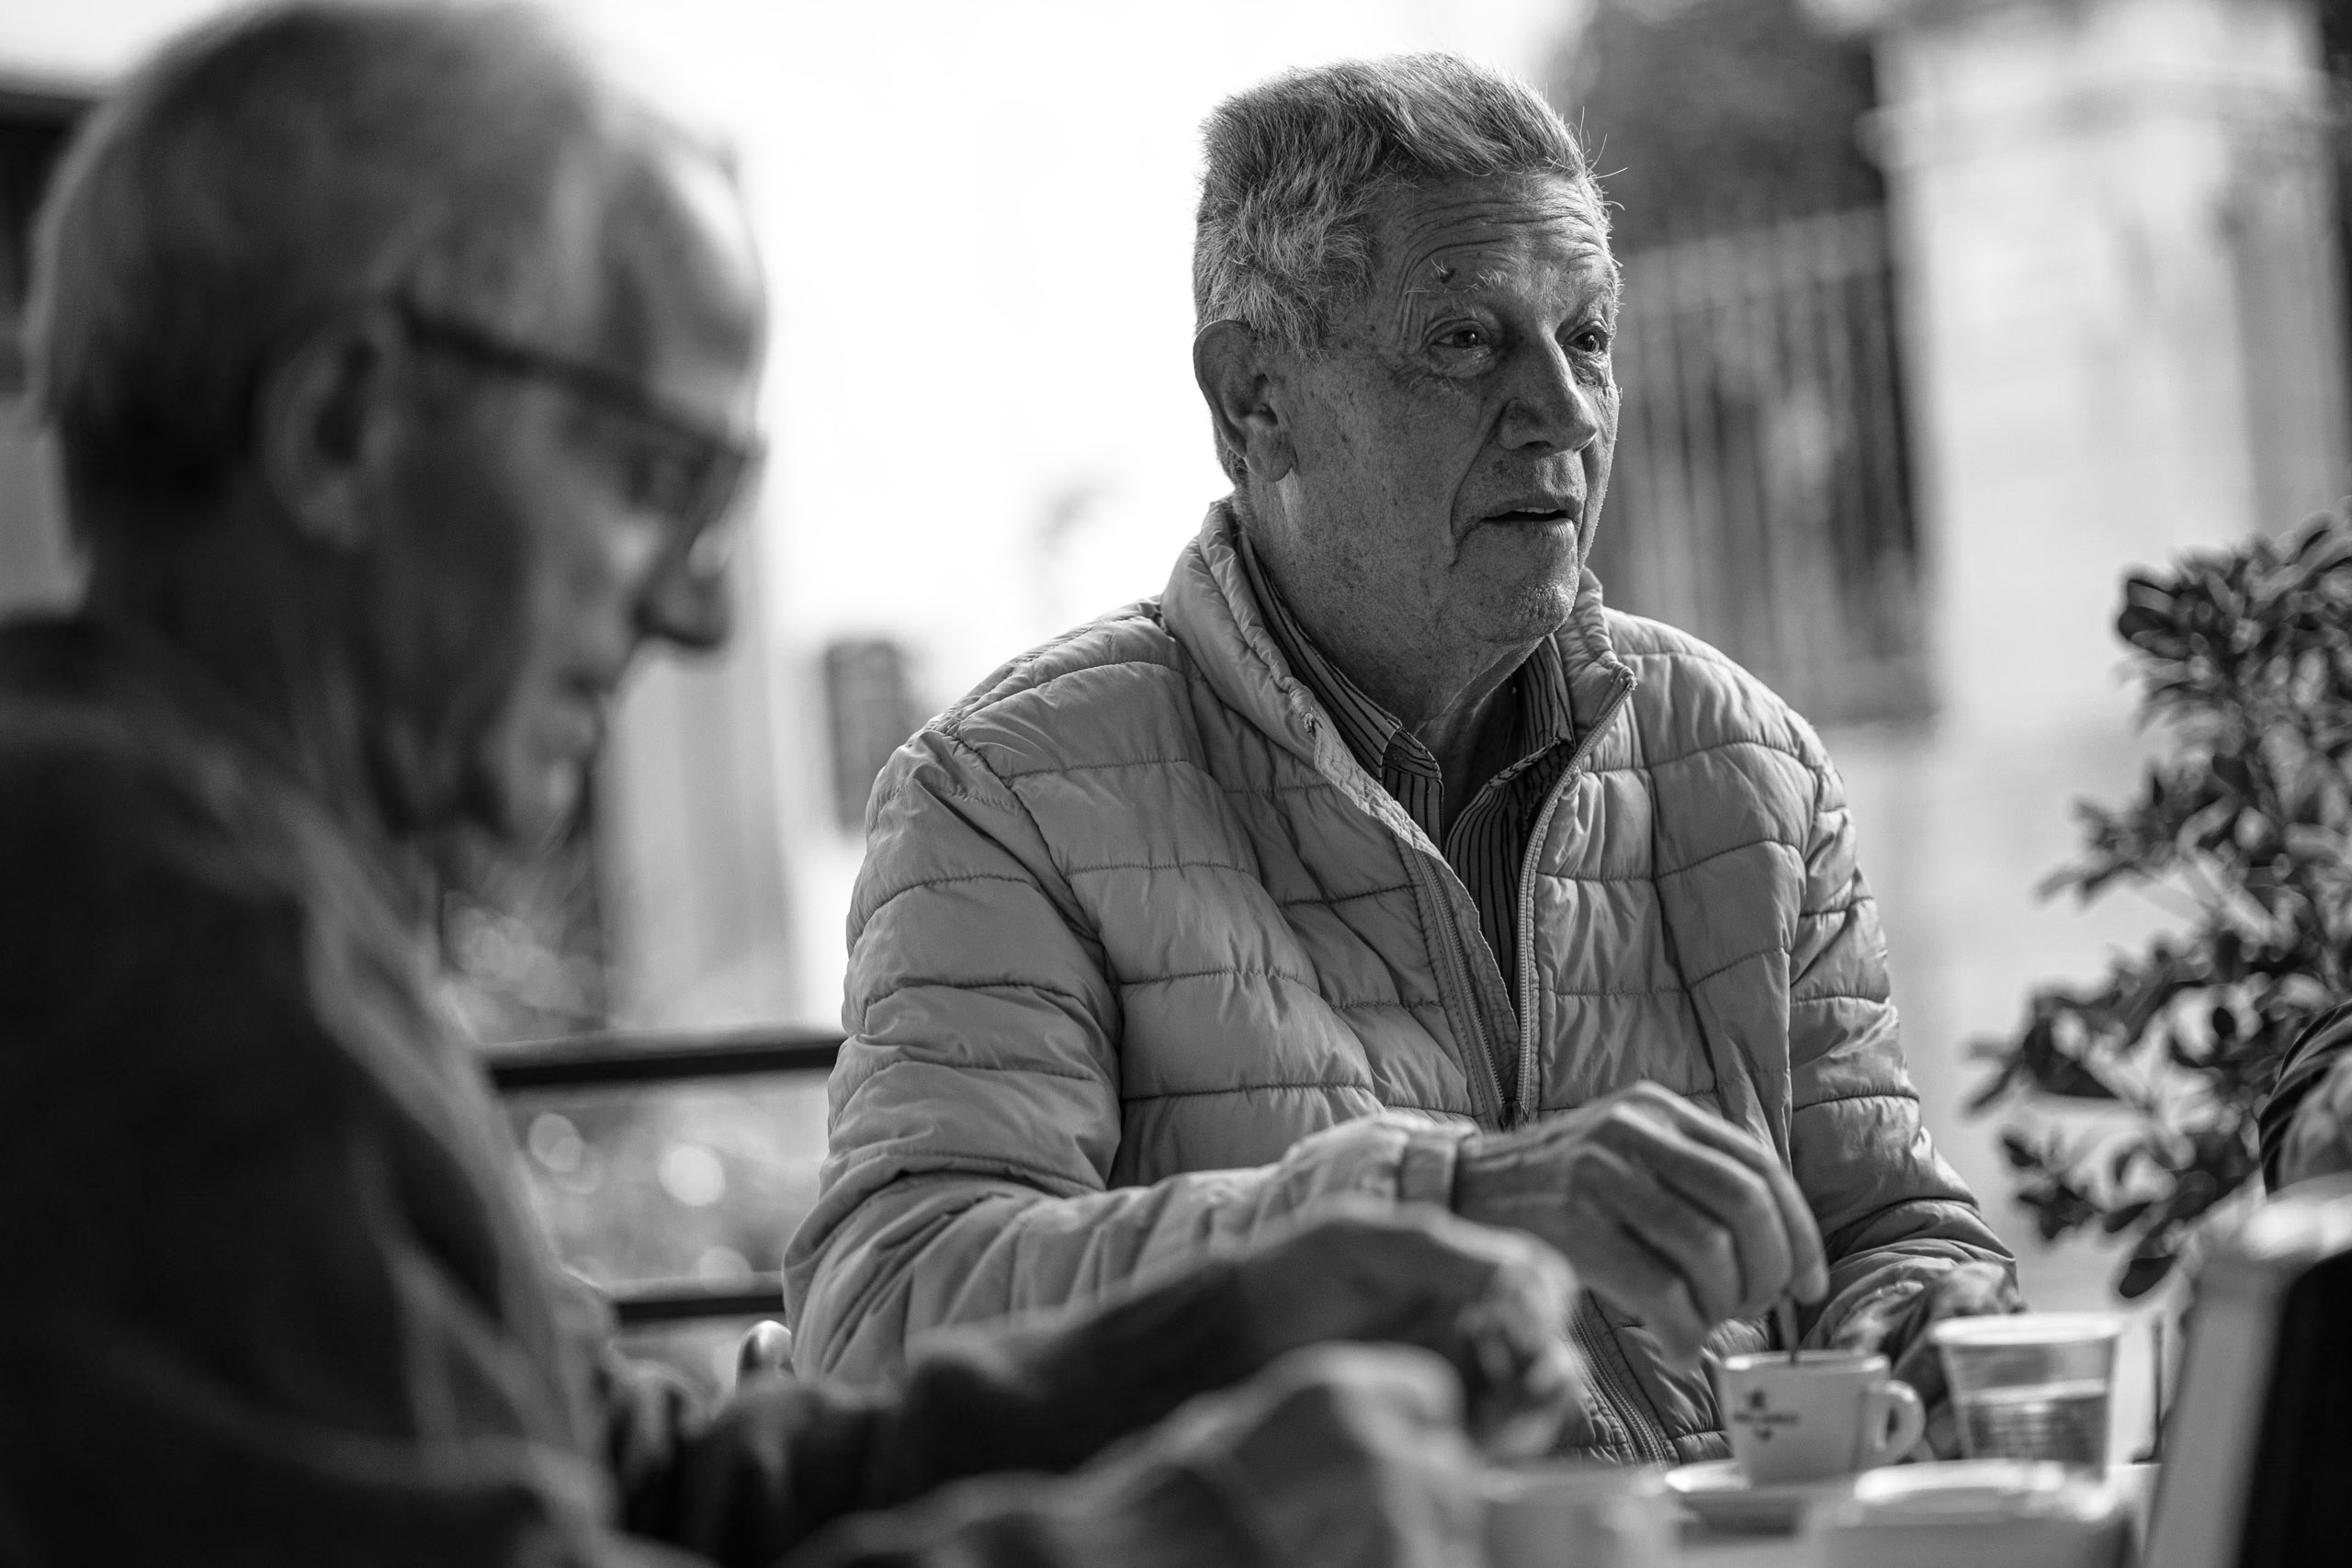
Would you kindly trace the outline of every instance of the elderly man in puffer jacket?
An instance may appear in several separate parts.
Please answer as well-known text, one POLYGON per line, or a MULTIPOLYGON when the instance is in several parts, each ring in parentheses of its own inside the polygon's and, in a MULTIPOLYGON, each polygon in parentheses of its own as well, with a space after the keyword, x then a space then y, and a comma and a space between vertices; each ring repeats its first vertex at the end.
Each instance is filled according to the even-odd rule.
POLYGON ((1178 561, 1166 592, 1019 658, 911 740, 878 780, 851 923, 851 969, 821 1196, 786 1259, 801 1370, 864 1380, 887 1375, 927 1330, 1074 1301, 1216 1251, 1338 1193, 1441 1205, 1555 1243, 1590 1289, 1568 1325, 1593 1373, 1588 1454, 1690 1462, 1726 1451, 1699 1355, 1765 1347, 1768 1313, 1790 1301, 1805 1342, 1877 1345, 1934 1400, 1930 1319, 2015 1305, 2010 1258, 1925 1133, 1901 1057, 1880 935, 1838 778, 1813 731, 1752 677, 1691 637, 1607 609, 1583 561, 1604 496, 1618 408, 1608 356, 1620 285, 1596 181, 1559 118, 1524 86, 1455 59, 1425 55, 1295 73, 1230 99, 1211 119, 1196 245, 1196 372, 1233 489, 1178 561))

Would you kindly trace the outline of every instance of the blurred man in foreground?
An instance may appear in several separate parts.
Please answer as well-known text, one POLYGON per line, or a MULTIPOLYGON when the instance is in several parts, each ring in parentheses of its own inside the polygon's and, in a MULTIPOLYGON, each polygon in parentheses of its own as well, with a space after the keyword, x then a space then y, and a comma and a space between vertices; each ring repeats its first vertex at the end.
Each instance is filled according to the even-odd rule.
POLYGON ((1686 635, 1606 609, 1583 558, 1601 513, 1618 415, 1610 359, 1620 284, 1600 188, 1561 119, 1526 86, 1449 56, 1419 56, 1297 72, 1229 99, 1210 119, 1195 250, 1195 370, 1232 489, 1178 561, 1165 592, 1018 658, 900 750, 876 785, 853 919, 850 987, 821 1197, 786 1258, 802 1368, 869 1378, 934 1325, 1072 1301, 1250 1234, 1338 1190, 1436 1203, 1551 1241, 1596 1292, 1575 1321, 1600 1401, 1584 1452, 1652 1463, 1720 1457, 1725 1445, 1698 1352, 1759 1348, 1775 1303, 1801 1302, 1805 1338, 1883 1347, 1932 1401, 1942 1384, 1923 1328, 1937 1314, 2001 1310, 2014 1301, 2008 1256, 1925 1133, 1902 1059, 1878 927, 1838 779, 1812 730, 1755 679, 1686 635))
POLYGON ((1184 1562, 1451 1560, 1476 1533, 1474 1437, 1505 1450, 1544 1440, 1573 1394, 1553 1333, 1567 1275, 1540 1247, 1443 1220, 1334 1219, 995 1342, 942 1346, 890 1390, 849 1395, 765 1376, 707 1421, 605 1354, 605 1324, 563 1279, 510 1182, 512 1150, 461 1034, 435 1002, 430 893, 413 855, 419 835, 464 821, 528 843, 571 811, 613 694, 643 643, 708 648, 726 634, 723 534, 747 490, 763 310, 756 268, 729 179, 711 155, 603 86, 526 12, 338 4, 257 12, 182 41, 97 113, 69 156, 41 227, 30 349, 92 577, 79 615, 0 628, 0 1552, 6 1562, 601 1563, 684 1561, 651 1537, 727 1562, 1184 1562), (1306 1348, 1335 1337, 1420 1347, 1306 1348))

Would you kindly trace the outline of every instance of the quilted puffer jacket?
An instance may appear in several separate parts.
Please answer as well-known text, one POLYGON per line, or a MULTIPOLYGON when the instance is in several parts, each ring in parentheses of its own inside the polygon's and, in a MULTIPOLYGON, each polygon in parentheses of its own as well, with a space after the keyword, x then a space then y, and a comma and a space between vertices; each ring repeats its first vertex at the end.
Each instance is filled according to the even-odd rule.
MULTIPOLYGON (((1714 1111, 1780 1151, 1810 1201, 1832 1258, 1832 1296, 1807 1318, 1815 1343, 1860 1305, 1970 1259, 2008 1260, 1960 1179, 1934 1154, 1903 1065, 1872 900, 1860 877, 1841 785, 1811 729, 1758 682, 1701 642, 1604 607, 1589 575, 1559 634, 1579 738, 1532 835, 1522 881, 1517 1018, 1465 888, 1406 811, 1363 770, 1272 643, 1245 579, 1229 509, 1220 504, 1179 560, 1166 592, 1017 659, 899 750, 876 784, 851 922, 845 1049, 831 1083, 831 1145, 817 1205, 788 1249, 787 1288, 801 1371, 870 1381, 897 1369, 910 1337, 940 1326, 1080 1301, 1136 1274, 1180 1267, 1340 1190, 1443 1203, 1464 1134, 1525 1124, 1647 1078, 1714 1111), (1504 1103, 1491 1050, 1517 1048, 1517 1099, 1504 1103)), ((1592 1457, 1683 1463, 1726 1452, 1704 1377, 1670 1367, 1640 1324, 1587 1296, 1573 1326, 1600 1396, 1592 1457)), ((1725 1353, 1764 1345, 1761 1324, 1727 1323, 1712 1342, 1725 1353)))

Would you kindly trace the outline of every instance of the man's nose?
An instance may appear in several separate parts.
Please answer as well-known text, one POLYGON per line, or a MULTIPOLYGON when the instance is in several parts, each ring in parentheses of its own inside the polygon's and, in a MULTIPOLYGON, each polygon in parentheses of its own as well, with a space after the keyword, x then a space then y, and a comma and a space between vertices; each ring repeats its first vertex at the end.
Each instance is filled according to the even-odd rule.
POLYGON ((1597 439, 1600 427, 1595 390, 1579 379, 1566 352, 1549 341, 1531 346, 1523 355, 1518 379, 1501 416, 1498 434, 1504 446, 1568 452, 1580 451, 1597 439))
POLYGON ((694 550, 668 551, 639 600, 639 628, 644 635, 692 650, 714 650, 725 643, 731 632, 732 608, 728 570, 723 563, 710 564, 696 560, 694 550))

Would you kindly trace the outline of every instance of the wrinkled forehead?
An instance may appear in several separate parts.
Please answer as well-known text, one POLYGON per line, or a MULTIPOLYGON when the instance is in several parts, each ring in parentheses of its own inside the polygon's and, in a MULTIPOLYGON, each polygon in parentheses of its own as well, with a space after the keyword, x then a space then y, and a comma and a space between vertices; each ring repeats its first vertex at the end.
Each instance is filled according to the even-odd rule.
POLYGON ((1456 180, 1402 188, 1385 197, 1374 212, 1374 310, 1387 312, 1410 299, 1468 296, 1540 276, 1567 290, 1617 289, 1618 270, 1592 188, 1562 178, 1532 176, 1456 180))

